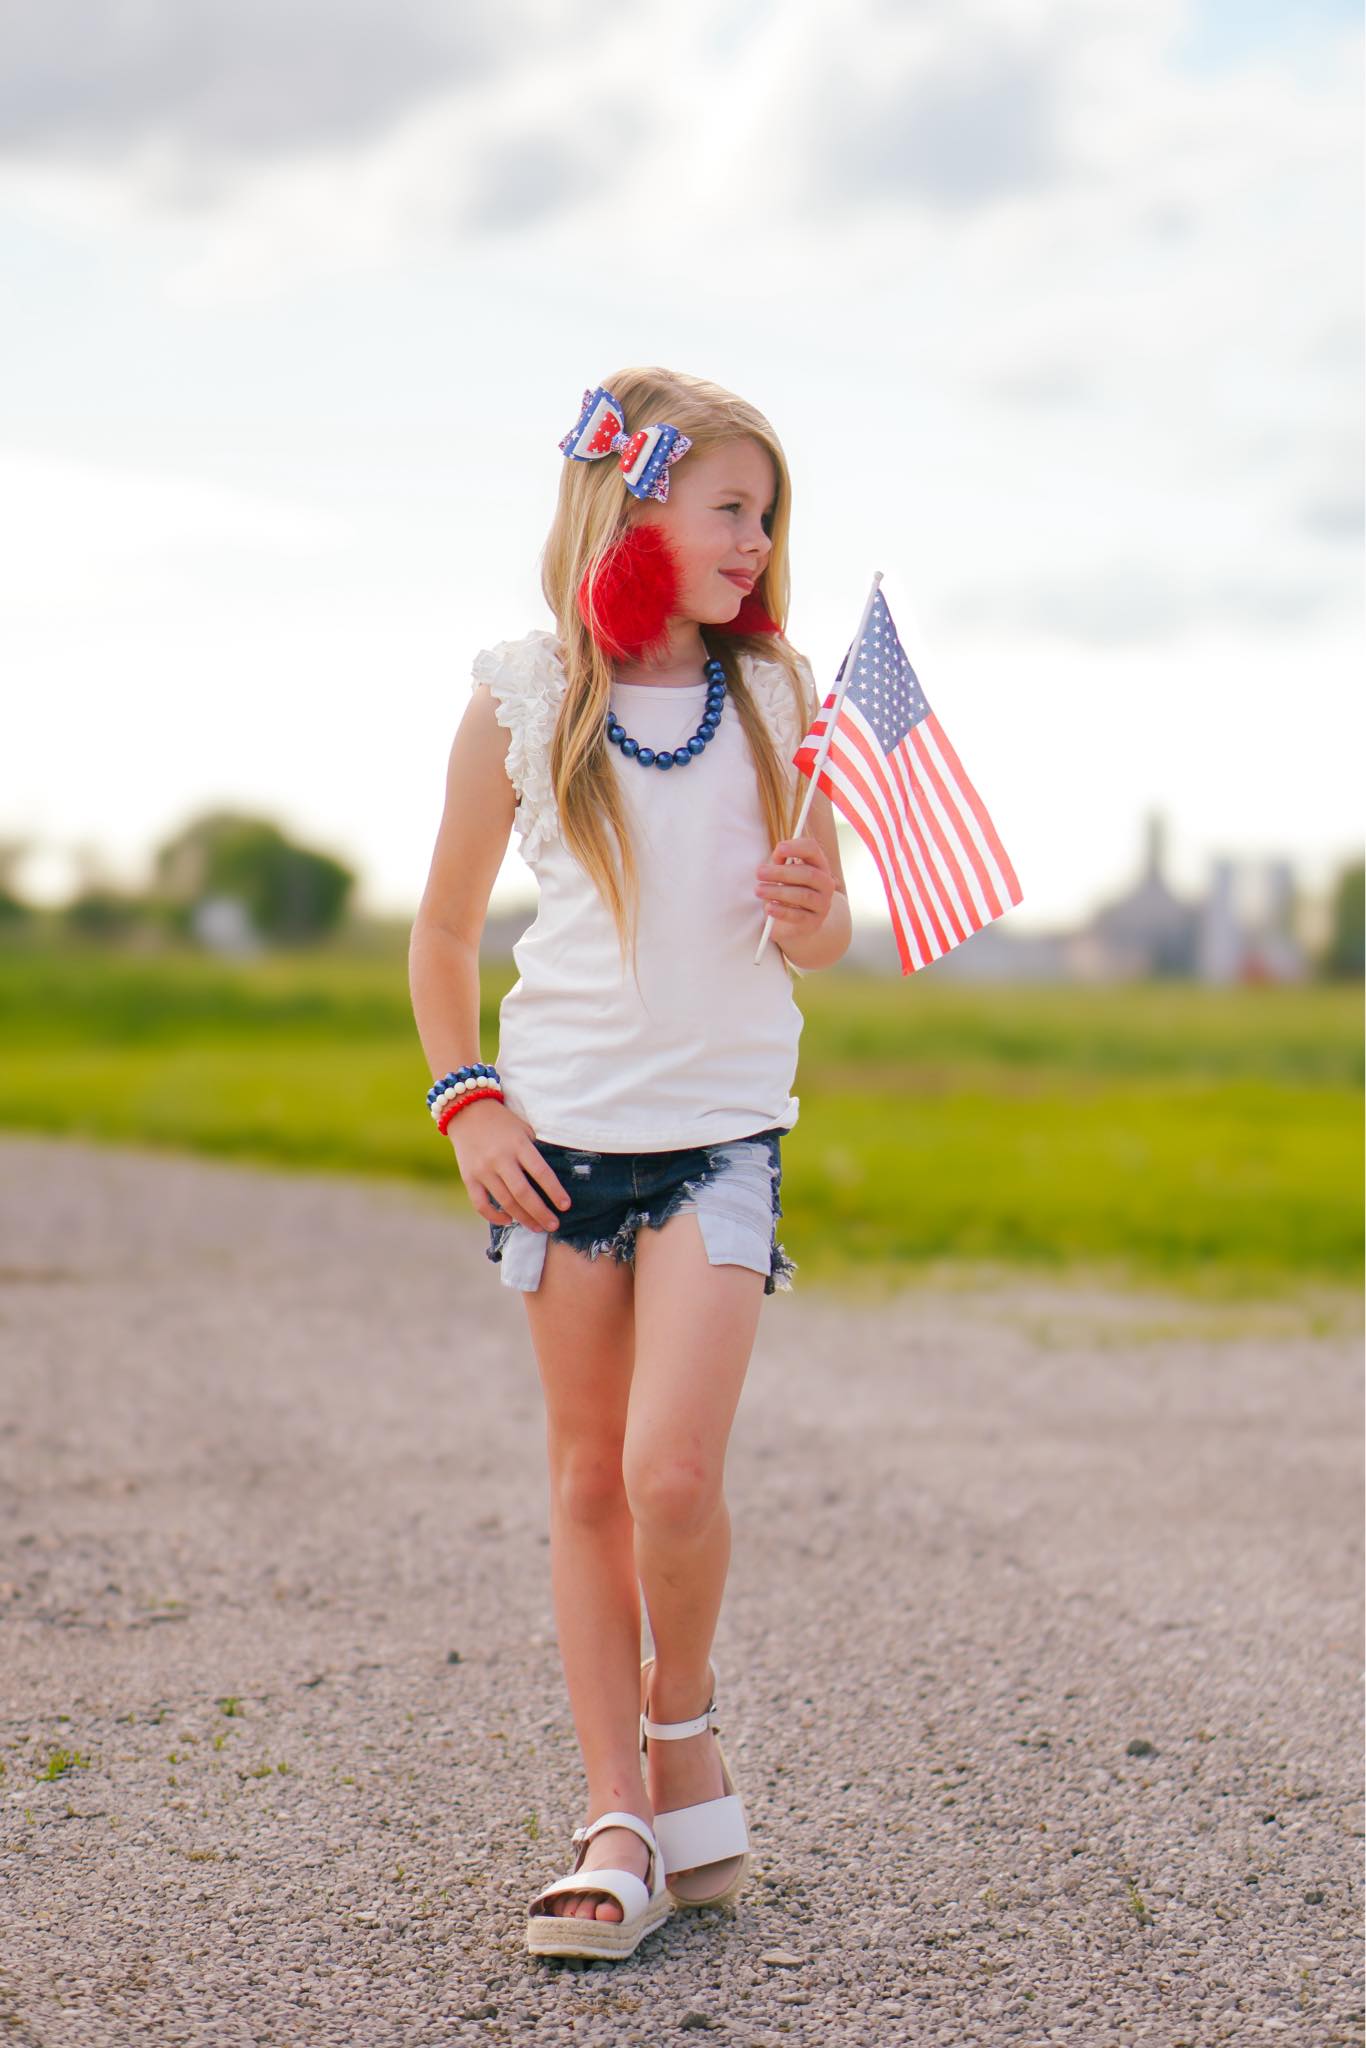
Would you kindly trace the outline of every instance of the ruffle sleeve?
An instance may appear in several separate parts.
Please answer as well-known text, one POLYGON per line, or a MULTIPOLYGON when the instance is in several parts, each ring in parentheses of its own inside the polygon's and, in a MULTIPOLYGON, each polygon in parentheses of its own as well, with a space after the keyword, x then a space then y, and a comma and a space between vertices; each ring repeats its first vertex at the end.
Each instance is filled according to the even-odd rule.
POLYGON ((494 696, 496 720, 511 734, 506 757, 506 771, 519 799, 515 822, 522 857, 530 863, 560 828, 550 771, 551 745, 566 683, 554 634, 537 629, 518 640, 501 642, 476 654, 472 668, 471 689, 487 682, 494 696))
POLYGON ((819 704, 812 670, 802 655, 795 656, 801 678, 805 704, 800 712, 796 706, 790 678, 784 666, 779 662, 751 654, 746 656, 747 680, 772 732, 784 763, 790 765, 819 704))

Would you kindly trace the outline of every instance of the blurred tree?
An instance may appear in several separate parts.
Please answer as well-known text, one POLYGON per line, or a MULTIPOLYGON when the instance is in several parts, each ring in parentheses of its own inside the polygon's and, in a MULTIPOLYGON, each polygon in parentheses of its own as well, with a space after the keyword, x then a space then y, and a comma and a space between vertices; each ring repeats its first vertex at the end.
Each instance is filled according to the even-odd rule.
POLYGON ((32 848, 32 841, 16 839, 0 839, 0 887, 17 898, 20 894, 17 870, 32 848))
POLYGON ((148 907, 142 898, 102 883, 93 883, 78 891, 60 910, 58 921, 71 936, 94 941, 122 940, 135 931, 142 932, 148 925, 148 907))
POLYGON ((1358 861, 1341 870, 1333 889, 1330 906, 1329 937, 1319 963, 1321 974, 1333 979, 1361 978, 1366 962, 1366 862, 1358 861))
POLYGON ((35 914, 33 906, 23 898, 17 871, 31 849, 31 842, 19 839, 0 840, 0 928, 12 932, 31 924, 35 914))
POLYGON ((263 938, 279 943, 307 943, 332 932, 341 920, 357 878, 354 872, 331 856, 291 843, 273 822, 255 816, 217 811, 195 820, 155 852, 154 868, 159 896, 175 911, 178 929, 189 932, 196 906, 210 898, 239 900, 254 930, 263 938))

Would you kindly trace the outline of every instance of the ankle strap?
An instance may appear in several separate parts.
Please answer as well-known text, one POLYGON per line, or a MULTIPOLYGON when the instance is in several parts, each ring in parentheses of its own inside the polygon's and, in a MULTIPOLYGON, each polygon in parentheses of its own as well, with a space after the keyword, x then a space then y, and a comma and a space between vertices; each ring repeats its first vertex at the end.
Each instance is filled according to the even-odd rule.
POLYGON ((711 1665, 712 1692, 708 1707, 701 1715, 669 1724, 653 1720, 643 1710, 640 1716, 641 1752, 646 1752, 647 1738, 666 1739, 684 1739, 716 1727, 719 1717, 716 1702, 716 1674, 714 1660, 711 1665))
POLYGON ((714 1703, 702 1714, 689 1720, 668 1724, 655 1721, 642 1712, 640 1719, 642 1752, 645 1748, 646 1737, 658 1739, 683 1739, 716 1727, 719 1719, 719 1713, 714 1703))

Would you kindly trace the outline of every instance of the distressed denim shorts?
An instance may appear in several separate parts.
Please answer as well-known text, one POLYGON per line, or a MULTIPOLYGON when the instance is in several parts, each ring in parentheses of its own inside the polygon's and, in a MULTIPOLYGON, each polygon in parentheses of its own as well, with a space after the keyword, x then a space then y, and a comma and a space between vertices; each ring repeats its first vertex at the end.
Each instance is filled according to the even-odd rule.
POLYGON ((503 1283, 522 1292, 534 1292, 540 1285, 548 1240, 553 1236, 593 1259, 607 1252, 619 1263, 634 1263, 636 1232, 641 1223, 657 1229, 677 1213, 695 1211, 710 1264, 737 1264, 764 1274, 766 1296, 780 1287, 790 1292, 795 1265, 777 1239, 777 1220, 782 1214, 780 1141, 790 1127, 774 1127, 742 1140, 662 1152, 610 1153, 561 1146, 537 1139, 535 1144, 571 1199, 556 1231, 534 1229, 515 1221, 491 1224, 487 1258, 501 1265, 503 1283))

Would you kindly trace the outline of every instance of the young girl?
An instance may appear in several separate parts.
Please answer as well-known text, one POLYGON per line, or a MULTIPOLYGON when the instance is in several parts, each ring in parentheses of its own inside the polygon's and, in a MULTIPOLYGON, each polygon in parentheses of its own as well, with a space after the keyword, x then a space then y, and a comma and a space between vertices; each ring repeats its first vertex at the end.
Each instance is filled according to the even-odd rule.
POLYGON ((745 1814, 716 1735, 717 1687, 711 1648, 731 1551, 722 1467, 764 1296, 791 1283, 792 1262, 777 1241, 782 1140, 798 1118, 794 1077, 802 1022, 788 974, 831 965, 849 946, 850 922, 831 805, 818 791, 804 836, 790 835, 806 786, 791 762, 819 702, 809 665, 786 642, 790 484, 779 440, 755 407, 710 382, 658 369, 628 369, 588 393, 561 450, 558 506, 543 557, 543 590, 557 626, 481 652, 449 760, 444 814, 411 943, 410 976, 416 1025, 435 1080, 428 1100, 476 1210, 491 1226, 487 1256, 524 1300, 547 1407, 552 1590, 561 1657, 587 1780, 587 1823, 574 1832, 574 1865, 529 1904, 526 1945, 538 1954, 625 1957, 677 1905, 698 1906, 734 1896, 749 1860, 745 1814), (480 1064, 478 951, 489 897, 513 827, 539 885, 538 917, 513 950, 520 977, 501 1003, 498 1065, 480 1064), (642 1588, 654 1655, 640 1666, 642 1588), (767 913, 775 920, 762 960, 754 958, 767 913))

